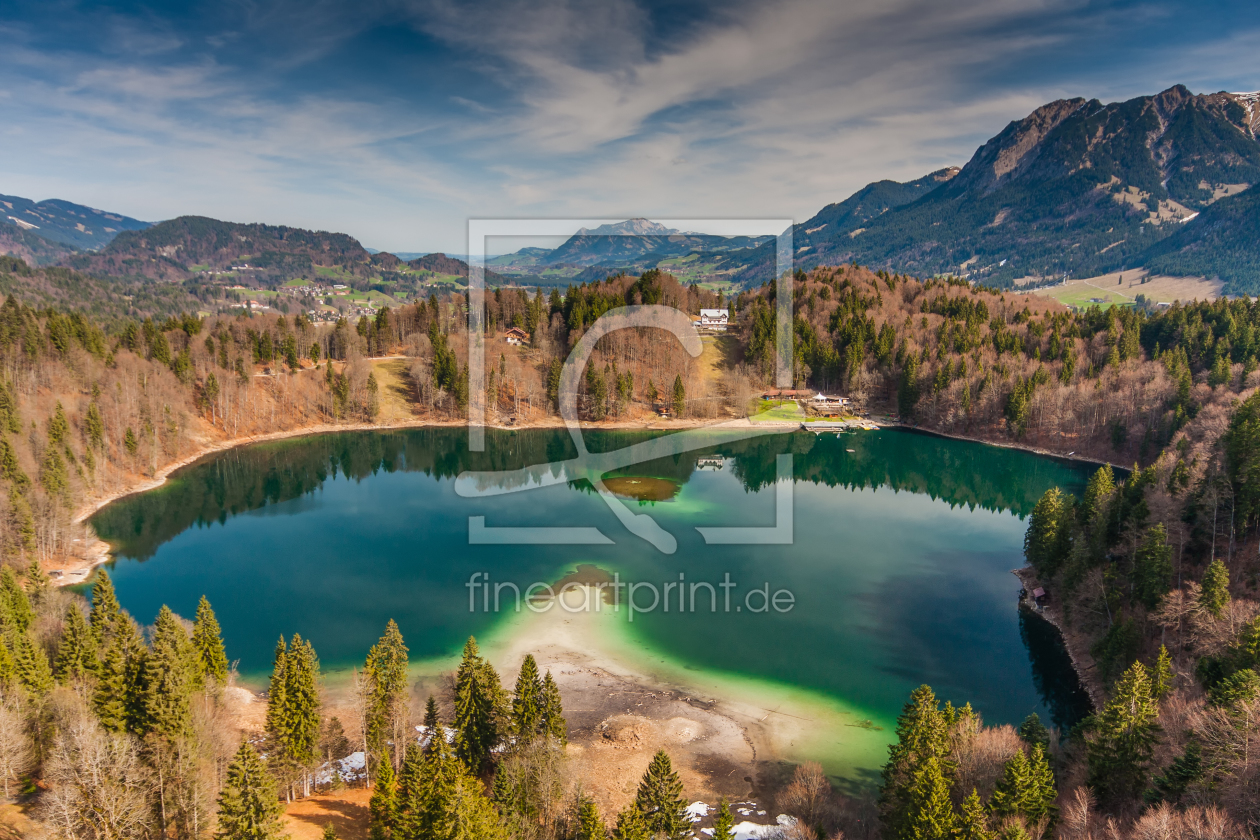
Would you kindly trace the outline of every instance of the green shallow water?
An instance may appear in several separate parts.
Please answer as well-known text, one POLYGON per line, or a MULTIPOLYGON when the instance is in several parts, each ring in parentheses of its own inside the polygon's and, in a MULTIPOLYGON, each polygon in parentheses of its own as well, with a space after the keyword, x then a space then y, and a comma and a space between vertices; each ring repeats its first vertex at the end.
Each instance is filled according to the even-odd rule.
MULTIPOLYGON (((496 583, 551 582, 585 562, 637 583, 734 581, 730 611, 710 611, 708 590, 698 589, 699 610, 678 612, 674 588, 669 611, 609 616, 608 638, 646 665, 695 685, 794 702, 883 728, 860 733, 864 746, 846 751, 802 742, 800 756, 824 758, 835 772, 858 778, 875 770, 900 707, 913 687, 926 682, 955 703, 971 702, 989 721, 1017 723, 1033 710, 1062 727, 1081 717, 1088 704, 1052 631, 1015 609, 1025 516, 1050 485, 1080 493, 1090 471, 1086 466, 1012 450, 894 429, 838 436, 795 433, 713 446, 618 471, 673 482, 681 487, 669 501, 622 502, 676 536, 678 551, 669 556, 627 532, 588 484, 575 482, 504 495, 468 498, 457 495, 455 477, 464 470, 509 470, 571 458, 576 452, 563 430, 488 433, 486 453, 469 453, 463 429, 329 434, 251 446, 216 455, 178 472, 162 488, 115 502, 91 521, 116 552, 111 571, 123 605, 144 623, 164 604, 189 617, 203 592, 216 607, 230 655, 248 680, 264 680, 276 637, 299 632, 313 641, 327 672, 359 664, 389 618, 398 620, 415 661, 448 662, 469 634, 493 639, 529 616, 470 609, 469 577, 479 571, 496 583), (792 545, 706 545, 695 526, 773 526, 776 455, 793 454, 794 535, 792 545), (615 545, 469 545, 469 516, 484 516, 487 526, 596 526, 615 545), (741 607, 750 588, 791 591, 792 610, 753 612, 741 607)), ((610 451, 647 439, 638 432, 587 433, 591 450, 610 451)))

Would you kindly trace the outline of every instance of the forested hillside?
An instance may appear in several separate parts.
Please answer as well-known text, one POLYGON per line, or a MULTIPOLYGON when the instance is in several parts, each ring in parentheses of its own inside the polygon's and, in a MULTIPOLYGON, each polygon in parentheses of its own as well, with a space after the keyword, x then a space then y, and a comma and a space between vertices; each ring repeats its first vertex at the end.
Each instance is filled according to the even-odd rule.
MULTIPOLYGON (((1137 464, 1129 475, 1102 468, 1080 500, 1049 493, 1029 517, 1028 558, 1102 703, 1097 715, 1061 742, 1035 725, 992 728, 920 690, 908 705, 883 783, 883 837, 920 837, 925 819, 944 838, 956 828, 970 836, 1144 837, 1153 820, 1183 832, 1215 820, 1222 838, 1258 824, 1255 767, 1245 750, 1260 735, 1255 652, 1259 507, 1253 503, 1260 461, 1260 397, 1255 396, 1260 305, 1245 301, 1177 306, 1155 313, 1116 307, 1073 314, 1053 301, 845 266, 798 274, 794 296, 797 382, 844 392, 874 409, 886 404, 918 427, 1137 464)), ((415 305, 327 325, 276 315, 101 322, 9 295, 0 308, 0 482, 0 532, 6 570, 0 581, 0 681, 8 680, 0 727, 0 765, 13 787, 38 777, 42 820, 83 820, 88 791, 73 768, 100 761, 100 784, 117 785, 131 836, 197 836, 217 809, 221 827, 245 812, 273 827, 278 798, 312 790, 311 771, 352 738, 366 738, 379 793, 412 791, 430 759, 382 747, 381 732, 407 723, 376 704, 383 723, 343 734, 310 725, 309 687, 316 655, 302 639, 289 640, 278 654, 269 742, 238 749, 219 699, 222 658, 208 604, 191 630, 164 612, 145 641, 99 585, 101 604, 86 614, 76 596, 48 590, 44 571, 90 538, 74 513, 214 444, 280 430, 372 423, 383 400, 373 357, 404 354, 413 421, 458 419, 467 399, 466 297, 441 293, 415 305)), ((684 417, 742 416, 770 376, 774 291, 768 286, 730 301, 739 323, 725 357, 704 369, 668 337, 642 331, 606 336, 582 380, 579 407, 589 421, 632 418, 665 404, 684 417)), ((486 321, 493 336, 516 324, 531 334, 523 349, 497 343, 487 357, 491 420, 527 422, 554 413, 560 361, 601 314, 626 304, 661 303, 691 312, 720 303, 717 296, 656 271, 541 296, 502 288, 487 295, 486 321)), ((486 730, 444 759, 464 791, 470 837, 582 837, 557 809, 542 832, 527 831, 492 780, 516 755, 488 752, 514 723, 486 730)), ((836 797, 824 783, 792 813, 851 838, 875 836, 865 805, 836 797)), ((401 641, 388 633, 364 673, 398 660, 401 641)), ((473 649, 460 682, 469 692, 484 668, 473 649)), ((373 818, 384 833, 396 806, 382 801, 373 818)), ((628 825, 617 840, 640 840, 628 825)))

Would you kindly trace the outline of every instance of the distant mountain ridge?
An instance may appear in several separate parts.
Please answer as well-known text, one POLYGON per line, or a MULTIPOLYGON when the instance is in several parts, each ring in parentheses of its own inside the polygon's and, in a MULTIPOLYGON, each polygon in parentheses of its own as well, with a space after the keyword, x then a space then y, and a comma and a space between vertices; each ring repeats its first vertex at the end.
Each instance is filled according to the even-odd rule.
MULTIPOLYGON (((1260 144, 1256 140, 1257 110, 1253 95, 1222 93, 1196 96, 1180 85, 1156 95, 1105 105, 1097 100, 1056 100, 1013 123, 978 149, 966 166, 925 194, 861 224, 829 225, 828 209, 793 229, 799 267, 855 261, 871 266, 924 275, 950 273, 1001 285, 1021 277, 1085 276, 1142 264, 1158 242, 1176 232, 1184 239, 1203 227, 1193 214, 1260 181, 1260 144)), ((762 282, 772 263, 768 253, 741 255, 745 264, 733 277, 739 283, 762 282)), ((1260 249, 1255 249, 1248 263, 1260 268, 1260 249)), ((1207 260, 1200 265, 1213 275, 1222 273, 1207 260)))
POLYGON ((0 195, 0 221, 8 222, 47 240, 81 250, 91 250, 103 247, 121 232, 148 228, 151 223, 58 199, 37 202, 17 196, 0 195))

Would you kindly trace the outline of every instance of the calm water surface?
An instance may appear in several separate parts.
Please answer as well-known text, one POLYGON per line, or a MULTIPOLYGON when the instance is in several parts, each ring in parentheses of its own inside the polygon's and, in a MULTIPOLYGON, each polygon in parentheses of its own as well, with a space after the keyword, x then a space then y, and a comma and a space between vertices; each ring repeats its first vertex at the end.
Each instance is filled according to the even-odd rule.
MULTIPOLYGON (((602 500, 582 481, 491 498, 460 498, 454 478, 464 470, 507 470, 574 456, 565 431, 536 430, 488 435, 486 453, 469 454, 463 429, 430 429, 377 433, 344 433, 263 444, 222 453, 181 471, 158 490, 119 501, 98 513, 91 523, 116 550, 112 573, 123 605, 144 624, 165 604, 189 617, 204 593, 216 608, 230 656, 248 679, 263 680, 277 636, 299 632, 313 641, 326 671, 360 663, 389 618, 397 619, 415 660, 456 654, 467 636, 492 631, 498 617, 469 609, 469 575, 483 571, 494 582, 553 581, 580 563, 593 563, 632 582, 721 581, 727 572, 736 584, 734 606, 752 586, 791 590, 796 604, 789 613, 653 613, 639 616, 624 629, 656 654, 689 668, 774 681, 837 698, 882 722, 892 721, 911 689, 925 682, 956 703, 971 702, 991 723, 1018 722, 1033 710, 1062 726, 1080 717, 1086 704, 1055 635, 1035 620, 1023 622, 1015 605, 1025 516, 1050 485, 1079 494, 1089 474, 1087 467, 1027 453, 897 430, 818 436, 797 432, 718 446, 624 470, 648 478, 658 499, 663 479, 678 488, 671 500, 626 503, 651 515, 679 541, 676 554, 664 555, 623 528, 602 500), (775 455, 793 453, 795 512, 793 545, 707 546, 694 526, 771 526, 775 520, 775 455), (595 525, 617 543, 605 546, 468 545, 469 515, 482 515, 489 526, 595 525)), ((641 433, 587 433, 591 449, 611 450, 645 439, 641 433)))

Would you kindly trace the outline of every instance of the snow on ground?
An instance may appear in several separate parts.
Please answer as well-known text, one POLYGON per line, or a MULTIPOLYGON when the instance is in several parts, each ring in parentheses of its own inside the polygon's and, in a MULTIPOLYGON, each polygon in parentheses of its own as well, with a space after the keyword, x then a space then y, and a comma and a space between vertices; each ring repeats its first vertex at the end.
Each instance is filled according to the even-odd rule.
POLYGON ((697 822, 705 816, 707 816, 711 807, 702 801, 695 801, 685 809, 685 813, 692 823, 697 822))
POLYGON ((344 782, 351 782, 360 779, 365 775, 366 765, 365 754, 359 750, 342 759, 323 764, 314 777, 315 784, 319 785, 330 784, 333 780, 333 773, 339 775, 344 782))

